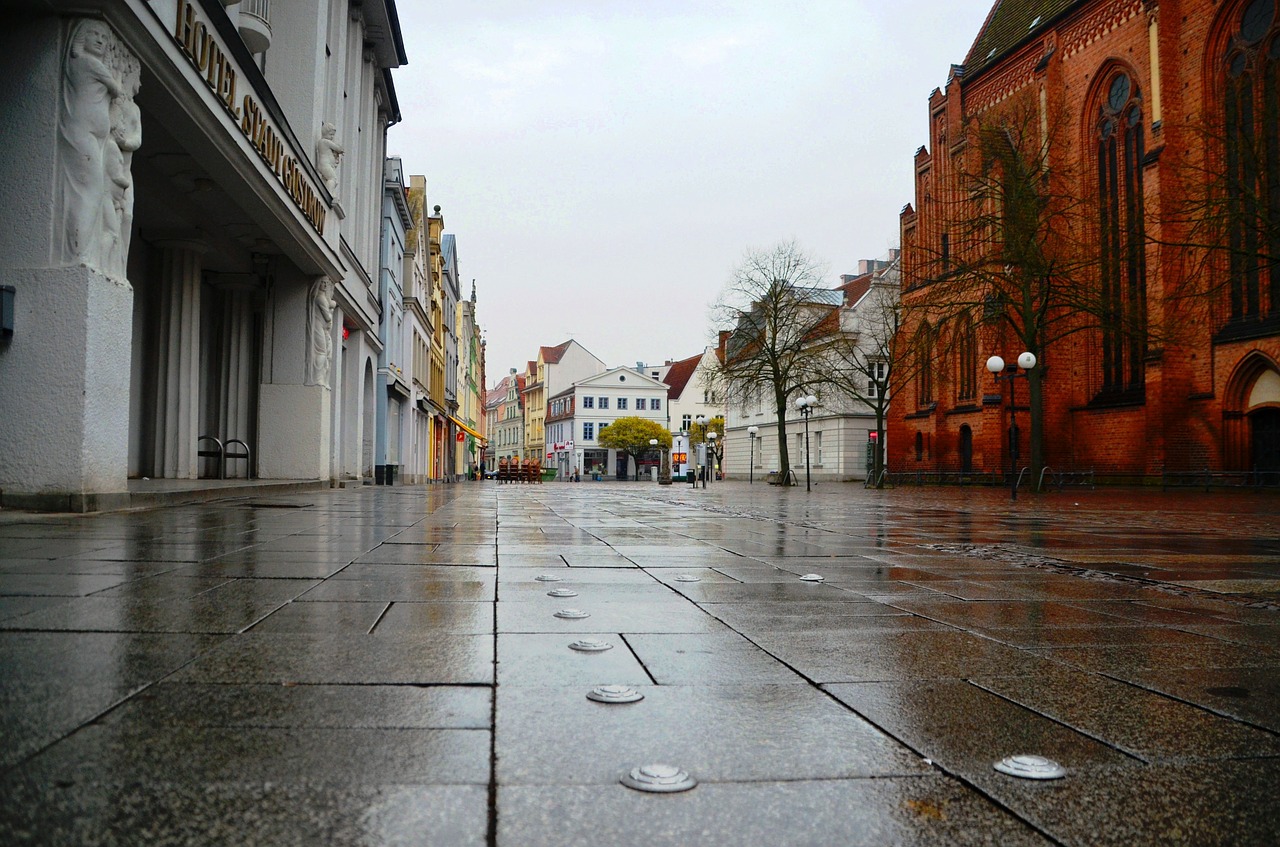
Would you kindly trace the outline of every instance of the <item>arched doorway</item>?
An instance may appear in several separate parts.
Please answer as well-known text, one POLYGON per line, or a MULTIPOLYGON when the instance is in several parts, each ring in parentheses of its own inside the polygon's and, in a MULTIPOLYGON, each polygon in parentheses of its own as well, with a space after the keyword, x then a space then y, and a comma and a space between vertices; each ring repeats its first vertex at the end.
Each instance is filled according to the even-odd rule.
POLYGON ((966 424, 960 427, 959 451, 961 468, 961 473, 966 476, 972 474, 973 470, 973 435, 971 427, 966 424))
POLYGON ((1258 482, 1270 485, 1280 485, 1280 407, 1263 407, 1250 412, 1248 416, 1250 434, 1251 469, 1258 475, 1258 482))
POLYGON ((1280 483, 1280 445, 1276 420, 1280 413, 1280 366, 1260 351, 1254 351, 1242 359, 1234 369, 1224 392, 1223 409, 1223 431, 1224 470, 1269 473, 1275 477, 1272 481, 1280 483))

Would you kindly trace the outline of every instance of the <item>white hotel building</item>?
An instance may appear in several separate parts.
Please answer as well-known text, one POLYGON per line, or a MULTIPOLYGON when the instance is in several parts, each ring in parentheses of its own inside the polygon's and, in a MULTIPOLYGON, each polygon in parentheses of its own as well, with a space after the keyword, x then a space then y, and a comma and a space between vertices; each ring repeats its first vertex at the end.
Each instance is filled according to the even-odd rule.
POLYGON ((6 225, 0 229, 0 281, 13 305, 12 325, 0 332, 0 504, 17 507, 87 510, 129 504, 129 479, 190 479, 219 475, 217 463, 197 455, 231 439, 243 442, 252 458, 227 462, 227 475, 320 482, 367 476, 373 465, 376 376, 382 343, 378 337, 379 234, 387 128, 400 117, 389 70, 406 63, 394 0, 62 0, 9 0, 0 16, 0 78, 7 80, 0 130, 5 152, 0 194, 6 225))

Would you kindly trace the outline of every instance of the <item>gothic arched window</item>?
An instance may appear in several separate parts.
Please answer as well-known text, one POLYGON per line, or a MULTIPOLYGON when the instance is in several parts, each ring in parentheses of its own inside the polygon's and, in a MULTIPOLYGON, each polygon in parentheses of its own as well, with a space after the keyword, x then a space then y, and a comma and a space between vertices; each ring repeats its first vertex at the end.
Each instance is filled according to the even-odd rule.
POLYGON ((957 401, 973 400, 976 396, 978 368, 976 336, 972 320, 966 316, 962 321, 958 334, 958 352, 957 401))
POLYGON ((929 324, 924 322, 915 336, 916 373, 917 405, 922 408, 934 401, 933 390, 933 332, 929 324))
POLYGON ((1280 313, 1280 268, 1275 267, 1280 255, 1280 147, 1280 79, 1280 23, 1277 19, 1274 0, 1253 0, 1244 6, 1237 31, 1231 38, 1224 57, 1225 90, 1223 99, 1229 232, 1228 240, 1229 254, 1230 318, 1233 324, 1254 321, 1280 313))
POLYGON ((1140 396, 1144 385, 1144 360, 1146 352, 1146 298, 1142 182, 1142 161, 1145 155, 1140 92, 1128 73, 1122 70, 1113 71, 1098 103, 1095 131, 1100 247, 1102 359, 1101 393, 1105 395, 1132 394, 1140 396))

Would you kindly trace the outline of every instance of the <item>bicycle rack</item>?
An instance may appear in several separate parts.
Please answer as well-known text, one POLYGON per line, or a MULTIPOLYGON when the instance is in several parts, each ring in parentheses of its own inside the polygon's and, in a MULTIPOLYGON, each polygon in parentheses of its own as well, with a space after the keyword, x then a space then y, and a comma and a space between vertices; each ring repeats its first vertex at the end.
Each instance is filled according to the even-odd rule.
POLYGON ((225 444, 223 460, 223 478, 226 479, 226 465, 229 461, 242 459, 246 461, 246 479, 253 479, 253 468, 251 454, 251 450, 245 441, 238 439, 228 439, 225 444), (231 449, 233 445, 239 445, 241 450, 233 452, 231 449))
POLYGON ((200 435, 197 440, 197 456, 203 458, 213 458, 217 460, 217 479, 225 479, 225 448, 223 442, 214 436, 206 435, 200 435), (199 444, 204 441, 212 441, 216 446, 217 450, 199 449, 199 444))

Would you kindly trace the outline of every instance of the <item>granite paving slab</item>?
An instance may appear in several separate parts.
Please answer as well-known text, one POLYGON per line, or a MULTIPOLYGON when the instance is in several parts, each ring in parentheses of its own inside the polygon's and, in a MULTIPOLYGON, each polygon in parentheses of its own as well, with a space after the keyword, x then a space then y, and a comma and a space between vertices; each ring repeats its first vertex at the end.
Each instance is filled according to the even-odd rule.
POLYGON ((1026 629, 1080 627, 1133 626, 1133 619, 1121 618, 1106 611, 1048 600, 1017 600, 967 601, 943 598, 905 598, 889 601, 894 608, 964 628, 984 630, 995 628, 1026 629))
POLYGON ((104 718, 103 724, 146 727, 156 730, 171 726, 204 727, 394 729, 491 729, 492 692, 488 687, 393 685, 292 685, 177 684, 161 682, 135 695, 104 718))
POLYGON ((1242 845, 1265 847, 1276 844, 1280 829, 1280 811, 1274 799, 1280 795, 1280 759, 1264 759, 1248 761, 1212 762, 1154 766, 1136 764, 1099 773, 1086 770, 1049 783, 1033 784, 990 771, 973 777, 974 786, 1067 847, 1131 847, 1138 844, 1236 847, 1242 845))
POLYGON ((497 676, 499 686, 535 686, 586 685, 584 692, 593 686, 614 684, 635 685, 651 684, 652 680, 619 633, 585 629, 582 633, 534 633, 500 634, 497 639, 497 676), (612 645, 611 649, 601 652, 586 653, 569 649, 569 643, 587 638, 600 640, 612 645))
POLYGON ((392 603, 378 622, 374 631, 377 635, 387 637, 403 634, 412 636, 436 633, 491 634, 494 630, 494 607, 491 603, 442 601, 434 602, 398 602, 392 603))
POLYGON ((383 684, 493 684, 493 636, 456 634, 390 635, 384 638, 374 635, 263 633, 250 632, 233 637, 174 675, 173 681, 214 683, 383 684))
POLYGON ((847 682, 955 677, 964 678, 982 675, 1031 676, 1052 673, 1056 666, 1053 661, 967 633, 954 631, 909 631, 905 632, 864 632, 855 640, 845 640, 836 645, 826 633, 752 633, 752 640, 765 650, 815 682, 847 682))
POLYGON ((329 579, 296 598, 303 602, 349 601, 417 601, 422 602, 443 600, 462 601, 494 601, 495 588, 493 581, 442 580, 430 579, 381 579, 329 579))
POLYGON ((93 632, 180 633, 236 633, 248 628, 282 605, 282 600, 258 600, 241 597, 224 598, 204 594, 189 598, 160 600, 92 597, 74 598, 55 606, 0 622, 0 629, 93 632))
POLYGON ((693 604, 679 598, 608 602, 595 599, 588 592, 572 598, 553 598, 544 596, 528 600, 500 601, 497 610, 497 624, 499 633, 559 633, 574 634, 595 631, 638 633, 651 632, 700 633, 723 631, 723 625, 693 604), (558 611, 566 608, 586 611, 590 617, 579 619, 563 619, 553 616, 558 611))
POLYGON ((334 601, 330 602, 293 602, 282 605, 254 625, 251 631, 255 633, 288 633, 337 634, 359 636, 369 634, 391 605, 389 601, 334 601))
POLYGON ((35 596, 82 597, 132 582, 133 576, 107 574, 47 573, 9 573, 0 574, 0 596, 35 596))
POLYGON ((1163 669, 1135 670, 1127 673, 1124 678, 1131 683, 1201 707, 1218 714, 1227 716, 1280 733, 1280 674, 1270 668, 1198 668, 1194 669, 1163 669))
POLYGON ((976 845, 1049 845, 1047 841, 1021 822, 955 781, 938 776, 785 782, 705 783, 687 793, 663 796, 641 794, 620 786, 498 786, 498 802, 505 813, 499 817, 497 844, 501 847, 541 844, 575 847, 645 844, 649 847, 740 847, 745 844, 775 844, 790 847, 879 847, 890 844, 953 847, 976 845))
POLYGON ((1050 684, 1029 686, 1010 678, 975 679, 972 683, 1149 763, 1188 760, 1215 760, 1280 755, 1280 737, 1148 690, 1089 673, 1060 673, 1050 684))
POLYGON ((1070 770, 1086 766, 1120 766, 1135 760, 1094 739, 962 680, 920 680, 904 682, 880 682, 826 685, 822 688, 884 731, 949 772, 969 777, 990 772, 994 763, 1010 755, 1033 754, 1048 757, 1070 770))
POLYGON ((634 634, 629 632, 623 634, 628 645, 638 657, 652 678, 660 685, 707 685, 781 683, 801 683, 803 679, 740 635, 733 632, 662 634, 634 634))
POLYGON ((545 688, 499 685, 497 692, 498 784, 551 785, 613 784, 634 765, 655 762, 673 762, 710 782, 921 775, 932 770, 915 754, 812 687, 803 684, 763 685, 638 686, 645 699, 631 704, 599 704, 585 698, 590 686, 545 688))
POLYGON ((257 782, 338 785, 352 787, 382 782, 404 784, 477 784, 489 782, 489 732, 485 730, 294 728, 216 727, 188 726, 160 727, 131 723, 108 724, 90 724, 25 762, 19 769, 24 778, 38 782, 92 782, 112 773, 127 773, 135 781, 171 781, 196 783, 245 780, 257 782))
POLYGON ((488 795, 486 786, 373 784, 357 786, 252 782, 247 781, 195 783, 166 781, 144 784, 133 781, 94 781, 54 788, 13 777, 0 785, 9 802, 0 805, 0 841, 6 844, 62 844, 89 847, 133 847, 144 832, 148 844, 215 844, 227 847, 310 847, 321 844, 344 845, 367 844, 394 847, 482 847, 486 844, 488 795))
POLYGON ((1152 669, 1229 667, 1247 667, 1270 668, 1280 673, 1280 654, 1261 648, 1206 640, 1206 644, 1194 645, 1139 644, 1120 646, 1095 646, 1052 648, 1032 648, 1029 652, 1088 670, 1125 679, 1134 671, 1152 669))
POLYGON ((678 591, 697 603, 746 603, 776 601, 797 602, 839 601, 854 602, 861 601, 865 598, 819 582, 803 582, 796 576, 787 582, 771 583, 686 583, 672 585, 678 591))

